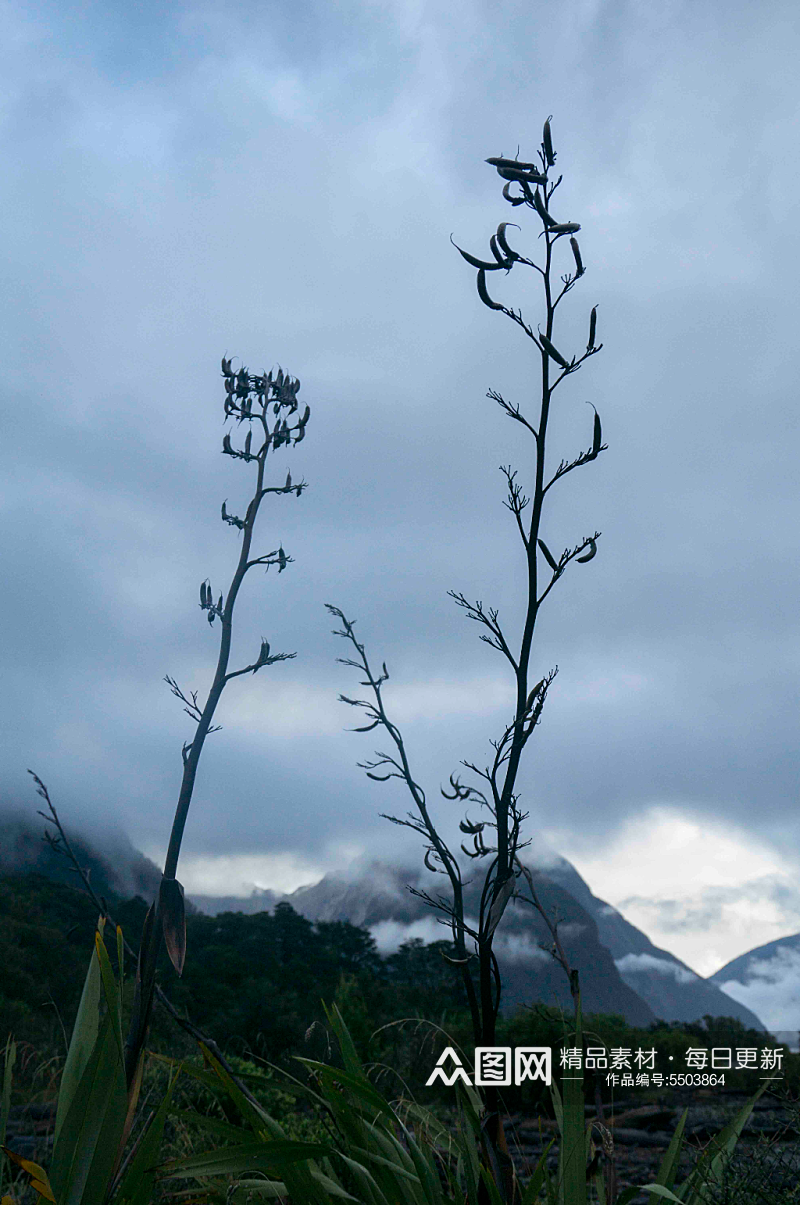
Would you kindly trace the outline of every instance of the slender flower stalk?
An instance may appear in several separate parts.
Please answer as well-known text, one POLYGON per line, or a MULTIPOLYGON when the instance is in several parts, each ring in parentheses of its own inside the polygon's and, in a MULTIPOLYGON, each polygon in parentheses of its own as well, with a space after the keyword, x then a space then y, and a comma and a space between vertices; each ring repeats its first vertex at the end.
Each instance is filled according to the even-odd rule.
POLYGON ((255 567, 277 568, 279 575, 292 561, 281 546, 264 555, 251 556, 254 527, 261 503, 268 494, 301 494, 307 486, 305 482, 294 483, 289 472, 283 485, 264 485, 268 453, 300 443, 311 413, 308 405, 301 411, 296 397, 301 383, 279 369, 277 374, 250 375, 244 367, 235 373, 229 359, 222 358, 222 372, 225 388, 225 420, 234 420, 238 428, 247 427, 242 447, 233 447, 230 431, 223 436, 223 454, 256 466, 255 488, 243 517, 227 512, 227 501, 222 503, 221 520, 241 532, 241 546, 237 565, 227 593, 221 593, 216 601, 209 580, 200 584, 200 606, 212 626, 218 619, 221 630, 216 671, 205 702, 201 707, 196 691, 185 693, 170 675, 165 679, 173 693, 183 702, 185 711, 197 725, 193 740, 182 747, 183 773, 159 894, 146 917, 140 948, 132 1013, 125 1048, 125 1068, 129 1091, 135 1084, 143 1053, 154 996, 156 963, 162 938, 174 967, 181 975, 186 949, 186 938, 183 888, 176 878, 181 845, 201 755, 207 735, 219 729, 212 722, 224 688, 233 678, 297 656, 293 653, 271 653, 269 642, 263 638, 257 659, 242 668, 229 670, 234 607, 246 574, 255 567))
MULTIPOLYGON (((467 859, 486 866, 477 925, 469 924, 464 912, 464 881, 459 861, 435 827, 423 789, 414 778, 403 737, 385 710, 382 689, 389 677, 385 662, 376 674, 354 631, 354 623, 337 607, 326 604, 341 625, 334 633, 350 643, 356 655, 339 660, 357 670, 372 696, 366 699, 339 696, 342 701, 365 711, 367 723, 355 731, 384 728, 394 747, 359 765, 375 780, 401 779, 411 795, 414 807, 405 818, 384 817, 419 833, 425 843, 425 866, 449 880, 449 897, 411 889, 447 919, 453 938, 456 964, 461 972, 470 1009, 476 1046, 493 1046, 501 995, 501 972, 492 946, 506 908, 513 898, 525 899, 543 914, 553 939, 553 954, 566 971, 579 1013, 578 973, 569 967, 553 921, 545 915, 518 855, 531 842, 522 839, 525 818, 516 788, 522 754, 539 720, 557 668, 534 675, 532 667, 534 635, 540 608, 572 562, 586 563, 596 556, 599 531, 555 555, 543 538, 545 501, 550 490, 569 472, 594 460, 605 450, 600 419, 595 409, 591 447, 570 460, 563 460, 548 477, 545 452, 550 414, 556 388, 603 348, 596 341, 597 306, 591 312, 586 350, 572 356, 554 331, 557 308, 586 270, 576 235, 581 227, 555 214, 555 195, 563 177, 551 178, 556 159, 549 119, 545 124, 537 164, 497 157, 486 160, 504 181, 503 198, 514 207, 526 206, 539 221, 542 252, 537 263, 509 243, 508 228, 517 224, 502 221, 489 242, 491 258, 481 258, 456 246, 463 259, 477 271, 477 292, 484 305, 514 321, 535 346, 540 378, 538 413, 529 416, 492 389, 488 394, 533 440, 532 484, 528 498, 510 466, 501 466, 507 489, 505 505, 513 516, 523 545, 526 564, 527 600, 524 623, 516 642, 504 633, 496 610, 450 590, 454 602, 485 629, 480 638, 500 653, 509 667, 516 691, 515 713, 498 739, 490 741, 494 752, 489 765, 482 768, 468 760, 461 764, 483 784, 466 786, 457 775, 450 775, 450 791, 440 790, 444 798, 478 806, 486 818, 462 820, 460 830, 469 841, 459 849, 467 859), (505 270, 506 276, 520 264, 539 274, 543 293, 542 325, 531 327, 521 312, 498 300, 494 276, 490 294, 486 274, 505 270), (561 252, 560 242, 566 245, 571 270, 555 279, 555 263, 561 252), (529 894, 517 893, 519 878, 526 877, 529 894)), ((487 1088, 488 1138, 499 1159, 503 1146, 496 1089, 487 1088)), ((508 1185, 497 1187, 510 1200, 508 1185)))

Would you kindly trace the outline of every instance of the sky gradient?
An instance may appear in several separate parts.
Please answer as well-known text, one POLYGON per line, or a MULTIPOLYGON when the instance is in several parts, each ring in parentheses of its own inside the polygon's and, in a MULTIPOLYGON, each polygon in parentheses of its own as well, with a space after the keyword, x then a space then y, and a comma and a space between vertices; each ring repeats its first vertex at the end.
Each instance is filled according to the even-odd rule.
MULTIPOLYGON (((798 509, 798 31, 794 4, 512 3, 443 2, 2 5, 3 254, 2 557, 5 585, 2 781, 6 806, 36 810, 27 767, 42 776, 68 826, 119 825, 149 856, 163 860, 191 724, 162 680, 166 673, 204 697, 219 641, 197 606, 201 580, 227 591, 239 538, 218 516, 251 496, 248 468, 222 457, 222 353, 256 371, 279 365, 298 378, 312 415, 301 447, 276 452, 271 473, 308 481, 307 493, 265 500, 254 547, 283 547, 295 559, 283 575, 250 573, 235 615, 234 664, 255 659, 261 637, 298 657, 228 685, 202 759, 179 872, 188 892, 247 893, 253 884, 287 891, 368 851, 390 859, 414 841, 378 817, 408 807, 398 784, 372 784, 355 765, 373 754, 375 736, 345 733, 357 720, 336 696, 359 691, 324 603, 355 618, 371 659, 391 671, 384 699, 447 833, 459 816, 437 793, 462 758, 483 763, 510 713, 514 691, 504 663, 446 595, 452 589, 496 607, 515 643, 522 619, 524 559, 497 466, 510 463, 529 481, 533 450, 485 393, 492 388, 525 408, 536 395, 539 357, 518 328, 480 303, 471 271, 448 240, 482 256, 499 221, 515 219, 486 156, 534 157, 549 113, 559 161, 558 217, 578 221, 586 274, 559 309, 557 347, 579 353, 593 304, 604 349, 558 389, 548 447, 551 465, 589 446, 594 403, 610 450, 554 488, 542 535, 556 552, 600 529, 598 557, 565 573, 542 610, 533 672, 560 669, 518 780, 534 844, 570 857, 592 889, 703 975, 753 946, 800 930, 800 812, 797 807, 798 509)), ((537 276, 518 270, 492 287, 535 325, 543 313, 537 276)), ((539 226, 524 209, 517 245, 535 255, 539 226)))

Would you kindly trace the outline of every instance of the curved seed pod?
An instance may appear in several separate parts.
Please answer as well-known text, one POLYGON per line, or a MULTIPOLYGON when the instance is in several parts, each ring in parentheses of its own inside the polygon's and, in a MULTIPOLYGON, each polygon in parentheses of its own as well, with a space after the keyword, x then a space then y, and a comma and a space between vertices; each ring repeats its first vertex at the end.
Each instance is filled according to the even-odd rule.
POLYGON ((546 560, 554 572, 557 572, 559 567, 552 554, 542 539, 538 539, 537 542, 546 560))
POLYGON ((223 438, 223 453, 230 454, 234 454, 231 444, 231 438, 229 433, 226 433, 223 438))
POLYGON ((556 234, 573 234, 578 232, 581 228, 580 224, 572 222, 566 223, 557 223, 550 227, 550 232, 556 234))
POLYGON ((200 604, 201 608, 205 609, 207 602, 207 585, 205 581, 202 581, 200 588, 200 604))
POLYGON ((483 269, 478 271, 477 280, 477 287, 479 296, 483 303, 494 310, 503 310, 504 307, 500 304, 495 302, 490 298, 486 289, 485 274, 483 269))
POLYGON ((587 351, 594 349, 595 345, 597 309, 597 306, 592 308, 590 316, 589 338, 587 346, 587 351))
POLYGON ((451 233, 450 240, 453 245, 460 253, 465 260, 473 267, 487 271, 499 270, 505 264, 487 262, 479 259, 466 252, 455 244, 451 233))
POLYGON ((284 379, 283 371, 281 367, 279 366, 278 374, 276 380, 276 384, 278 388, 282 387, 284 379))
POLYGON ((309 419, 310 415, 310 406, 306 405, 302 416, 299 421, 301 427, 305 427, 309 419))
POLYGON ((222 520, 227 522, 229 517, 227 513, 226 506, 226 500, 224 500, 222 504, 221 510, 221 514, 222 520))
POLYGON ((543 146, 548 165, 554 167, 556 156, 552 144, 551 130, 550 123, 552 115, 544 122, 543 133, 543 146))
POLYGON ((496 234, 497 243, 508 259, 517 260, 521 258, 518 254, 511 249, 507 242, 505 232, 508 226, 511 225, 518 229, 522 229, 515 223, 501 222, 498 227, 496 234))
POLYGON ((510 184, 506 184, 503 189, 503 197, 510 203, 515 206, 525 203, 525 197, 512 197, 510 193, 510 184))
MULTIPOLYGON (((300 426, 297 430, 294 441, 295 445, 302 441, 304 437, 305 433, 305 426, 300 426)), ((299 487, 298 489, 298 497, 299 495, 299 487)))
POLYGON ((544 685, 544 679, 542 679, 529 693, 526 703, 525 711, 526 713, 530 711, 539 693, 544 685))
POLYGON ((490 248, 499 266, 508 269, 511 267, 511 263, 502 254, 499 248, 496 236, 494 234, 490 239, 490 248))
POLYGON ((235 378, 232 376, 230 376, 225 378, 225 385, 226 393, 230 395, 234 393, 235 389, 235 378))
POLYGON ((214 625, 213 624, 216 613, 212 606, 208 611, 208 616, 207 616, 210 627, 214 625))
POLYGON ((596 542, 593 538, 589 538, 590 549, 588 553, 583 556, 575 558, 580 563, 585 563, 593 559, 597 552, 597 546, 596 542))
POLYGON ((223 596, 224 595, 220 594, 219 599, 217 603, 216 609, 221 616, 223 607, 223 596))
POLYGON ((526 172, 538 172, 537 164, 521 162, 500 157, 493 157, 485 160, 485 162, 497 168, 506 168, 526 172))
POLYGON ((424 863, 427 869, 434 873, 436 873, 440 870, 428 860, 433 854, 434 851, 430 849, 427 849, 424 856, 424 863))
POLYGON ((279 573, 283 571, 286 567, 287 563, 287 559, 284 551, 281 546, 278 551, 279 563, 279 573))
POLYGON ((226 377, 232 375, 231 364, 231 360, 223 357, 221 361, 222 374, 226 377))
POLYGON ((570 244, 576 264, 576 277, 579 277, 583 275, 585 270, 582 260, 578 243, 574 237, 570 237, 570 244))
POLYGON ((485 823, 478 822, 474 824, 465 819, 459 822, 460 831, 467 834, 474 835, 481 832, 485 826, 485 823))
POLYGON ((547 354, 561 366, 565 368, 569 367, 568 363, 545 335, 539 333, 539 338, 547 354))
POLYGON ((246 436, 244 448, 245 457, 249 457, 250 453, 250 449, 252 440, 252 430, 249 430, 246 436))
POLYGON ((515 167, 510 168, 504 167, 497 167, 497 171, 501 178, 511 181, 525 181, 536 184, 543 184, 547 183, 547 176, 543 175, 535 170, 525 171, 515 167))
POLYGON ((290 470, 287 474, 287 477, 284 488, 285 490, 289 490, 292 488, 291 475, 290 470))
POLYGON ((537 188, 533 196, 533 202, 536 209, 546 226, 553 227, 557 224, 546 209, 545 205, 538 188, 537 188))

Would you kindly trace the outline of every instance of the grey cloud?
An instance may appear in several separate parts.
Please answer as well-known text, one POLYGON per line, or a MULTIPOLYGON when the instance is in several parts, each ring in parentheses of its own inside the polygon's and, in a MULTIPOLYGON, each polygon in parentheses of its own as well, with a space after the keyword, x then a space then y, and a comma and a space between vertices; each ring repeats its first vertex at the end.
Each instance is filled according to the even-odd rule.
MULTIPOLYGON (((221 458, 219 357, 225 351, 257 369, 279 363, 298 376, 313 413, 306 441, 275 467, 310 481, 308 495, 266 507, 258 547, 280 540, 296 560, 280 579, 253 577, 242 596, 235 655, 246 657, 262 636, 299 656, 223 696, 220 732, 208 741, 186 835, 186 853, 301 850, 316 855, 341 842, 417 858, 419 849, 378 818, 408 806, 396 784, 369 784, 355 765, 384 742, 337 732, 329 710, 305 730, 257 719, 287 682, 312 700, 315 715, 357 689, 322 605, 329 600, 357 618, 369 654, 390 664, 386 701, 403 698, 412 717, 402 726, 415 772, 450 832, 458 817, 436 794, 463 757, 482 765, 514 702, 511 678, 445 596, 453 588, 498 607, 509 632, 518 628, 525 580, 497 466, 510 461, 529 477, 532 452, 484 396, 489 387, 524 403, 536 368, 518 331, 482 307, 448 235, 477 252, 507 211, 485 157, 535 151, 541 118, 553 111, 564 212, 579 221, 587 277, 562 306, 565 347, 582 347, 589 307, 597 302, 605 351, 562 390, 553 414, 553 458, 572 454, 590 438, 590 398, 599 408, 610 452, 553 493, 544 536, 556 550, 598 527, 603 533, 597 560, 566 575, 542 610, 536 670, 561 667, 519 785, 532 830, 557 822, 594 843, 612 840, 625 820, 654 803, 733 823, 797 852, 795 703, 798 570, 789 553, 797 510, 796 305, 785 267, 796 259, 796 34, 792 8, 619 6, 573 2, 540 13, 520 10, 499 25, 482 5, 462 4, 457 27, 446 5, 354 6, 346 23, 330 5, 205 7, 80 15, 43 6, 12 12, 2 54, 6 223, 3 544, 6 632, 2 770, 6 796, 28 809, 27 765, 46 779, 66 821, 91 825, 109 812, 139 846, 165 846, 190 724, 161 681, 165 672, 202 691, 213 669, 216 642, 195 605, 200 580, 228 583, 237 537, 217 520, 222 497, 234 508, 246 494, 245 475, 221 458), (482 702, 481 712, 454 704, 454 686, 482 702), (243 696, 252 712, 238 728, 243 696)), ((687 900, 654 902, 677 932, 719 915, 725 898, 688 890, 687 900)), ((535 284, 511 274, 498 292, 536 319, 535 284)), ((792 892, 775 887, 769 898, 793 916, 792 892)), ((519 246, 537 246, 527 222, 519 246)))

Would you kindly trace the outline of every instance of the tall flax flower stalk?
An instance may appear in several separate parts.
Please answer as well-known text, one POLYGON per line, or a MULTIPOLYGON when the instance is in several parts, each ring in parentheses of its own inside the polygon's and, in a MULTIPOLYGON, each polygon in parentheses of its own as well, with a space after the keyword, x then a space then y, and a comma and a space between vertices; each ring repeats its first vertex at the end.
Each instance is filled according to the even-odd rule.
MULTIPOLYGON (((514 715, 492 747, 491 763, 483 768, 468 760, 461 763, 483 785, 463 784, 457 775, 450 775, 450 791, 440 790, 444 798, 478 806, 483 814, 479 820, 465 816, 459 827, 467 840, 460 852, 485 870, 476 928, 464 916, 464 879, 459 861, 433 822, 425 792, 413 775, 403 736, 386 712, 382 690, 389 677, 385 664, 375 673, 350 621, 338 607, 327 605, 342 625, 334 633, 348 640, 356 655, 338 660, 357 669, 372 696, 364 700, 340 696, 341 700, 365 711, 367 722, 355 731, 385 730, 395 748, 359 765, 378 782, 399 777, 410 793, 414 807, 405 818, 385 817, 420 834, 425 842, 425 866, 449 881, 449 897, 416 891, 431 907, 444 914, 452 932, 455 954, 469 1003, 476 1046, 493 1046, 501 994, 501 974, 493 946, 505 909, 515 894, 540 908, 528 875, 529 897, 517 892, 518 883, 525 879, 519 853, 526 845, 522 827, 527 814, 521 810, 516 786, 522 754, 540 718, 556 669, 537 675, 532 668, 534 634, 541 606, 572 563, 584 564, 595 558, 599 531, 555 555, 543 538, 545 502, 550 490, 572 470, 594 461, 604 449, 600 417, 595 409, 591 447, 547 473, 546 457, 548 425, 555 390, 603 347, 596 342, 597 306, 590 311, 586 348, 572 355, 555 333, 557 307, 586 272, 577 237, 581 226, 556 214, 556 193, 563 177, 553 178, 556 157, 548 118, 536 163, 498 157, 487 160, 504 182, 503 197, 514 209, 528 207, 540 226, 541 251, 536 261, 510 245, 508 231, 515 223, 501 222, 489 241, 491 259, 481 259, 458 247, 461 256, 477 273, 477 293, 485 306, 515 323, 533 344, 540 382, 538 412, 530 416, 492 389, 487 394, 531 439, 532 463, 527 467, 529 498, 511 466, 501 466, 507 489, 506 506, 515 519, 527 566, 527 606, 522 630, 515 639, 503 632, 496 609, 468 601, 461 592, 449 591, 456 604, 485 630, 480 638, 500 653, 512 674, 517 698, 514 715), (520 311, 502 303, 487 283, 490 274, 509 273, 520 266, 538 273, 544 297, 540 323, 534 330, 520 311), (567 271, 556 279, 556 265, 566 259, 567 271)), ((553 942, 556 957, 565 964, 575 1000, 579 1003, 577 973, 567 968, 560 943, 553 942)), ((487 1110, 492 1117, 497 1107, 496 1089, 486 1089, 487 1110)))
POLYGON ((268 454, 295 445, 303 439, 310 414, 308 405, 301 412, 297 398, 300 382, 279 369, 277 374, 250 375, 244 367, 235 373, 229 359, 222 358, 222 373, 225 387, 224 418, 247 430, 241 447, 233 446, 231 433, 223 435, 223 454, 255 466, 255 488, 243 517, 227 512, 227 501, 222 503, 221 519, 241 534, 239 560, 227 592, 216 597, 208 580, 200 585, 200 606, 212 627, 217 620, 221 629, 217 667, 204 705, 199 704, 197 691, 185 693, 170 675, 165 680, 197 727, 193 740, 182 747, 183 775, 158 897, 147 912, 139 954, 132 1012, 125 1047, 125 1069, 129 1092, 134 1093, 141 1076, 144 1048, 153 1002, 156 963, 162 939, 175 970, 181 974, 187 949, 183 889, 176 876, 180 850, 202 750, 207 736, 216 729, 212 722, 223 690, 232 679, 293 657, 295 653, 272 653, 269 642, 263 637, 257 659, 240 669, 229 669, 234 607, 246 574, 257 566, 276 567, 279 575, 292 560, 281 547, 263 555, 251 556, 254 527, 261 503, 268 494, 300 494, 307 486, 305 482, 294 483, 289 472, 283 485, 264 485, 268 454))

